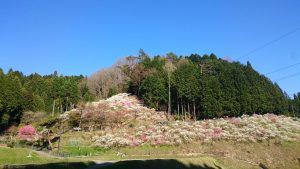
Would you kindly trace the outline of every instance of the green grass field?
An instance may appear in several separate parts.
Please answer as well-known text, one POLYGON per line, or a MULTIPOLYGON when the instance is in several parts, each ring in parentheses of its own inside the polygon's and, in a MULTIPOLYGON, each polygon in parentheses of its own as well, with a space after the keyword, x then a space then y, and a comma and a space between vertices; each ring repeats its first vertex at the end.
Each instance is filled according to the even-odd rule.
POLYGON ((190 144, 178 146, 159 146, 155 147, 147 146, 127 148, 121 148, 114 150, 116 152, 111 151, 104 155, 87 158, 90 159, 104 161, 120 161, 113 165, 105 167, 109 169, 120 168, 128 169, 129 168, 151 168, 155 169, 160 168, 159 166, 164 166, 163 168, 177 168, 174 166, 181 166, 178 168, 219 168, 234 169, 238 168, 243 169, 261 168, 260 165, 269 168, 279 168, 300 169, 300 142, 286 142, 278 145, 266 142, 258 143, 240 143, 220 141, 212 144, 190 144), (126 155, 124 156, 116 156, 117 151, 126 155), (133 159, 140 159, 138 160, 131 160, 133 159))
POLYGON ((44 154, 33 152, 31 158, 27 157, 30 150, 23 148, 12 148, 0 147, 0 168, 15 169, 65 169, 69 168, 76 169, 84 169, 97 164, 91 161, 105 162, 109 161, 113 164, 100 168, 109 169, 158 169, 162 168, 167 169, 175 168, 188 169, 220 169, 244 169, 261 168, 260 165, 266 166, 268 168, 284 168, 295 169, 300 168, 300 142, 286 142, 278 145, 270 143, 245 143, 223 142, 219 141, 212 144, 200 144, 196 143, 177 146, 147 146, 120 148, 108 150, 95 149, 92 147, 80 146, 76 148, 66 146, 62 147, 62 150, 74 156, 80 155, 80 157, 62 158, 54 157, 44 154), (93 156, 83 156, 90 153, 93 156), (117 155, 120 153, 125 155, 117 155))
POLYGON ((30 150, 23 148, 11 148, 1 147, 0 150, 0 168, 12 169, 16 168, 17 169, 48 169, 52 168, 59 169, 64 169, 71 168, 78 169, 82 169, 95 164, 92 162, 88 162, 80 160, 66 159, 57 158, 49 157, 37 154, 36 152, 32 152, 32 157, 26 157, 30 154, 30 150))

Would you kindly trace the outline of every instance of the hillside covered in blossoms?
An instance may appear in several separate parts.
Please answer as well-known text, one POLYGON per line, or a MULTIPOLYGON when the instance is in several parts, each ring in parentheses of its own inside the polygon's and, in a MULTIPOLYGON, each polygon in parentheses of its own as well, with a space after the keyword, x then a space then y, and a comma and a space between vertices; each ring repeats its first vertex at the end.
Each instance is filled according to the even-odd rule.
MULTIPOLYGON (((294 167, 298 165, 297 157, 300 151, 298 148, 300 141, 300 119, 297 117, 291 117, 283 115, 276 115, 271 113, 250 115, 244 114, 238 117, 226 117, 209 119, 197 120, 191 117, 186 117, 169 115, 164 111, 158 111, 152 108, 148 108, 143 101, 136 96, 126 93, 121 93, 111 97, 94 102, 90 102, 70 111, 66 112, 47 121, 35 123, 35 126, 41 126, 40 130, 36 132, 35 136, 45 141, 50 140, 53 145, 49 145, 53 152, 59 151, 66 155, 83 155, 92 157, 107 156, 124 159, 147 158, 162 158, 177 155, 181 157, 188 158, 186 156, 194 158, 200 155, 212 155, 216 158, 237 160, 239 164, 243 164, 241 168, 255 168, 261 165, 281 168, 285 166, 290 166, 294 167), (53 140, 59 133, 63 133, 60 138, 62 141, 58 142, 53 140), (51 131, 50 137, 43 133, 51 131)), ((32 130, 31 126, 27 127, 32 130)))
MULTIPOLYGON (((268 142, 279 143, 289 141, 300 141, 300 119, 295 117, 289 117, 282 115, 269 114, 260 115, 256 114, 250 115, 245 114, 240 117, 228 117, 195 121, 193 119, 187 120, 176 119, 176 117, 169 117, 165 112, 157 111, 144 107, 142 102, 135 97, 125 93, 122 93, 100 101, 87 104, 84 109, 80 110, 82 112, 81 121, 86 122, 81 125, 79 130, 94 131, 95 135, 91 138, 90 143, 94 146, 104 148, 113 148, 118 147, 151 145, 155 146, 160 145, 173 145, 188 144, 192 142, 209 143, 222 140, 240 142, 268 142), (102 121, 100 126, 98 121, 102 121)), ((80 113, 78 110, 73 110, 60 116, 64 121, 68 121, 72 115, 80 113)))
MULTIPOLYGON (((180 163, 174 166, 186 165, 187 161, 205 166, 208 164, 214 168, 229 168, 238 164, 242 164, 240 168, 266 167, 277 168, 295 167, 299 165, 300 123, 299 115, 300 111, 299 92, 291 98, 275 83, 255 70, 248 61, 246 65, 240 63, 220 58, 213 54, 201 56, 193 53, 189 56, 178 56, 173 53, 169 53, 164 56, 157 56, 151 57, 140 49, 138 56, 129 56, 119 60, 109 68, 100 70, 88 77, 80 76, 66 76, 55 74, 41 76, 37 73, 27 76, 18 71, 10 70, 7 74, 0 70, 0 154, 7 154, 7 150, 16 150, 28 155, 23 160, 31 162, 37 155, 72 160, 79 157, 94 161, 93 163, 81 164, 85 166, 99 163, 98 159, 105 160, 118 160, 158 158, 180 158, 180 163)), ((7 164, 8 158, 1 163, 7 164)), ((174 161, 167 165, 173 166, 174 161)))
POLYGON ((268 113, 296 117, 300 117, 300 95, 296 94, 289 96, 282 90, 278 84, 273 82, 265 76, 256 71, 249 62, 243 64, 239 62, 221 58, 212 53, 203 55, 195 54, 184 56, 179 56, 173 53, 168 53, 164 55, 150 56, 141 49, 137 55, 125 57, 118 60, 111 67, 100 70, 87 77, 81 76, 67 76, 59 75, 57 71, 49 75, 40 75, 36 73, 29 75, 25 75, 20 71, 15 71, 11 69, 6 73, 0 68, 0 132, 3 132, 13 126, 26 123, 27 112, 34 112, 33 115, 41 118, 61 114, 89 102, 106 99, 118 93, 129 93, 135 95, 138 99, 143 100, 144 105, 159 111, 164 111, 173 116, 183 119, 193 118, 197 120, 227 117, 237 117, 246 114, 250 115, 255 114, 264 114, 268 113))
POLYGON ((24 1, 0 0, 0 169, 300 169, 300 20, 300 0, 263 1, 243 0, 214 1, 188 0, 90 0, 86 1, 70 0, 28 0, 24 1))

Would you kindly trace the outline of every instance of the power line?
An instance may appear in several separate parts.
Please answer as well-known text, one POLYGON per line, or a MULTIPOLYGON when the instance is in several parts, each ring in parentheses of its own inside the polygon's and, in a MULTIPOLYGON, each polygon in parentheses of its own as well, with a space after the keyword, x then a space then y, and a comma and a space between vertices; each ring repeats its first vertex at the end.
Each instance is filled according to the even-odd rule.
POLYGON ((290 35, 295 33, 300 30, 300 27, 299 27, 295 29, 286 33, 275 39, 271 41, 270 41, 263 45, 257 48, 252 50, 244 55, 236 59, 239 60, 244 57, 248 56, 266 47, 284 38, 290 35))
POLYGON ((295 77, 300 75, 300 72, 286 76, 283 77, 279 79, 275 80, 276 82, 284 80, 295 77))
POLYGON ((279 72, 290 68, 295 66, 300 65, 300 62, 297 63, 283 67, 267 73, 264 75, 267 75, 279 72))

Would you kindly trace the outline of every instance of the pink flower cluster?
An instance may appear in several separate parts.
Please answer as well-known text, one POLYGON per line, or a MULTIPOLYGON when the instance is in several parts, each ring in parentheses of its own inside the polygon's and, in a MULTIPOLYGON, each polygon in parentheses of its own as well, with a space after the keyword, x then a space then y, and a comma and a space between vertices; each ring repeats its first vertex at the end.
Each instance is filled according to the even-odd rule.
POLYGON ((225 119, 227 120, 232 124, 236 125, 240 125, 241 123, 241 122, 240 118, 229 118, 225 119))
POLYGON ((222 132, 223 132, 222 128, 215 128, 214 127, 213 132, 211 132, 209 136, 213 139, 218 139, 222 137, 222 132))
POLYGON ((268 118, 274 123, 276 123, 277 119, 277 116, 273 114, 269 114, 271 113, 267 114, 268 118))
POLYGON ((28 126, 21 127, 19 130, 18 135, 21 140, 32 141, 34 141, 37 137, 37 133, 35 128, 31 125, 26 125, 28 126))

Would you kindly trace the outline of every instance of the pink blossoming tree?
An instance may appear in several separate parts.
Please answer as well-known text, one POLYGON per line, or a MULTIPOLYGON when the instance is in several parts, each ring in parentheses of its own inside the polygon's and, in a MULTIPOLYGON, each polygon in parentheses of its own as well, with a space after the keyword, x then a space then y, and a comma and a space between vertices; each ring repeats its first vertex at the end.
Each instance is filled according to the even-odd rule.
MULTIPOLYGON (((18 132, 18 136, 20 140, 22 140, 33 143, 35 141, 38 139, 38 135, 35 128, 31 125, 26 125, 28 126, 21 127, 18 132)), ((31 157, 32 150, 31 152, 30 150, 28 157, 31 157)))

